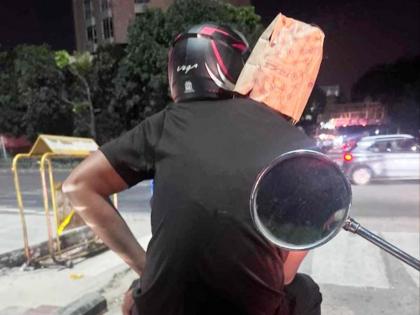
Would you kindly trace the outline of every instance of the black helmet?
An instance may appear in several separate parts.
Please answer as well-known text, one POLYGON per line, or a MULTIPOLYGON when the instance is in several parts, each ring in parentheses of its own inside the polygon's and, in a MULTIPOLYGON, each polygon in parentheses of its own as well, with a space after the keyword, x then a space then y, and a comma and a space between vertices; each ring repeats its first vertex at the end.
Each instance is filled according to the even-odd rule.
POLYGON ((240 33, 227 26, 222 26, 210 23, 192 26, 188 31, 177 36, 174 41, 169 52, 168 71, 169 83, 172 97, 175 102, 211 98, 225 98, 232 97, 234 87, 241 71, 250 53, 249 46, 244 36, 240 33))

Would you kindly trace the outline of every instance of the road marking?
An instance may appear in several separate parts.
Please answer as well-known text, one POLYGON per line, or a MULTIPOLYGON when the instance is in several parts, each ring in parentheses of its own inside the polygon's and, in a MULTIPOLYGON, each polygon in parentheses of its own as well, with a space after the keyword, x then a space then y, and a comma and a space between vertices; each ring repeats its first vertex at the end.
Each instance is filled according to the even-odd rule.
MULTIPOLYGON (((388 280, 385 266, 381 252, 382 250, 358 236, 343 231, 327 244, 311 252, 307 264, 302 268, 301 272, 306 272, 312 275, 316 281, 322 284, 330 284, 342 286, 359 287, 370 287, 390 290, 391 286, 388 280)), ((403 244, 403 249, 407 251, 415 257, 419 257, 419 244, 418 233, 383 233, 385 239, 396 245, 403 244)), ((419 279, 418 272, 411 267, 401 262, 408 273, 415 283, 419 286, 419 279)), ((150 234, 138 238, 139 243, 146 250, 151 238, 150 234)), ((354 314, 346 310, 339 314, 354 314)))
MULTIPOLYGON (((0 207, 0 213, 14 213, 19 214, 19 210, 17 208, 9 207, 0 207)), ((37 210, 28 208, 25 208, 24 211, 25 214, 33 214, 44 215, 44 210, 42 209, 37 210)))
POLYGON ((347 315, 354 315, 355 313, 350 309, 346 306, 336 305, 329 305, 324 302, 321 304, 322 314, 347 315))
POLYGON ((387 278, 386 269, 380 252, 381 250, 358 236, 345 232, 341 232, 331 241, 325 245, 319 248, 314 250, 311 267, 311 273, 315 280, 324 284, 331 284, 343 286, 358 287, 370 287, 388 289, 390 288, 390 284, 387 278))
MULTIPOLYGON (((401 249, 417 259, 419 259, 420 255, 420 244, 419 233, 396 233, 389 232, 385 233, 381 233, 386 240, 397 247, 401 247, 401 249)), ((409 275, 417 286, 418 288, 420 285, 419 272, 410 266, 403 262, 398 260, 397 263, 401 263, 409 275)))

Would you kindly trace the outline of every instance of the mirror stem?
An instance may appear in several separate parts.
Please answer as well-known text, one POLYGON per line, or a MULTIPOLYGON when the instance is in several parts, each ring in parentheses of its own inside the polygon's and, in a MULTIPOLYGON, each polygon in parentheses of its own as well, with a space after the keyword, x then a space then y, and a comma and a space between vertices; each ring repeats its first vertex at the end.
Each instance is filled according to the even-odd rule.
POLYGON ((379 247, 399 259, 406 263, 420 272, 420 261, 386 241, 377 235, 371 232, 367 229, 362 226, 356 221, 352 218, 348 217, 343 227, 347 231, 357 234, 379 247))

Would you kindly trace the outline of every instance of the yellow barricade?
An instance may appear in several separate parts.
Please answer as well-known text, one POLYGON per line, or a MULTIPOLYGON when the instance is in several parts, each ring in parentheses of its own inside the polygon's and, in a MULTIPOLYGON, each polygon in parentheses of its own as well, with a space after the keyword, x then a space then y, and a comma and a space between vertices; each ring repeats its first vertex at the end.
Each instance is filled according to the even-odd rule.
MULTIPOLYGON (((53 161, 58 160, 83 159, 99 147, 93 139, 50 135, 40 135, 31 149, 29 153, 16 155, 13 160, 12 169, 14 176, 14 181, 23 235, 25 253, 28 265, 36 260, 41 260, 49 257, 33 257, 29 244, 23 201, 20 185, 19 176, 19 162, 23 159, 36 159, 39 163, 39 167, 43 196, 43 201, 48 237, 48 249, 50 258, 55 262, 59 263, 72 258, 72 255, 63 256, 65 252, 71 250, 76 253, 75 249, 95 240, 92 235, 92 239, 86 240, 78 244, 74 244, 68 248, 61 248, 60 237, 66 232, 76 228, 85 226, 85 224, 72 208, 69 201, 62 192, 62 183, 55 180, 54 173, 53 161), (51 216, 53 217, 54 223, 51 222, 51 216)), ((117 196, 114 194, 114 205, 117 206, 117 196)))

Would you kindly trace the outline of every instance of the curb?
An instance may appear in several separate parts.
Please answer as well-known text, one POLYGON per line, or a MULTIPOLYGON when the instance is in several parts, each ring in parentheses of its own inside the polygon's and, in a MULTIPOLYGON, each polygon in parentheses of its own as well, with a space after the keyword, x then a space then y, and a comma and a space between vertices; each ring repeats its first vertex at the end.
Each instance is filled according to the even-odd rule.
POLYGON ((113 284, 119 276, 126 274, 130 269, 128 266, 122 265, 109 270, 114 274, 111 280, 101 288, 94 292, 86 294, 82 297, 71 302, 65 306, 58 309, 54 315, 101 315, 105 314, 108 310, 108 301, 105 294, 106 288, 113 285, 113 284))
POLYGON ((96 293, 90 293, 80 298, 57 310, 56 315, 97 315, 104 314, 107 310, 107 302, 105 298, 100 293, 94 292, 96 293))
MULTIPOLYGON (((77 228, 62 235, 60 238, 61 245, 63 249, 67 248, 78 243, 82 243, 83 240, 90 239, 94 237, 94 233, 88 226, 77 228)), ((0 254, 0 268, 8 268, 17 267, 21 266, 27 262, 24 248, 23 248, 0 254)), ((49 254, 48 245, 48 241, 46 241, 30 246, 30 250, 32 253, 32 259, 36 259, 40 257, 43 257, 49 254)))

